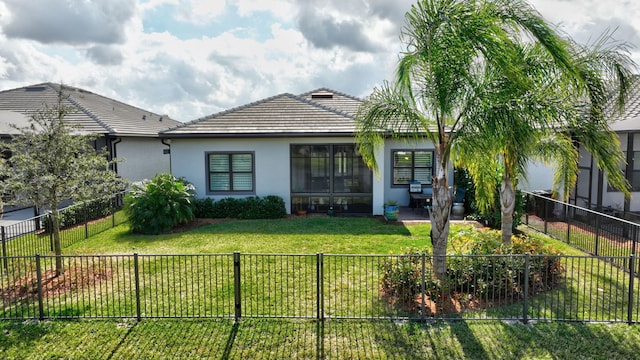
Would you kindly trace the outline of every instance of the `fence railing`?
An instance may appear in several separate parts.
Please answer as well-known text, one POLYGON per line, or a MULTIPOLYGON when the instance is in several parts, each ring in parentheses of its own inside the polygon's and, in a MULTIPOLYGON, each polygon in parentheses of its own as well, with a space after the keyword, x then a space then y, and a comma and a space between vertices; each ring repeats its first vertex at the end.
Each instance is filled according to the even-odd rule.
POLYGON ((561 256, 523 255, 447 256, 451 269, 471 269, 471 272, 448 272, 446 286, 433 288, 430 255, 402 256, 380 255, 291 255, 234 253, 209 255, 137 255, 63 256, 64 273, 56 275, 56 256, 7 257, 1 260, 8 262, 10 272, 0 278, 0 296, 3 306, 0 319, 100 318, 239 318, 248 317, 331 319, 415 319, 518 320, 524 322, 538 320, 640 323, 640 292, 634 271, 636 259, 633 255, 614 260, 588 256, 561 256), (390 292, 383 282, 389 275, 387 264, 391 261, 408 261, 417 266, 407 273, 417 281, 390 292), (627 270, 613 264, 625 263, 627 270))
MULTIPOLYGON (((593 255, 605 258, 622 267, 626 266, 624 259, 631 255, 636 255, 640 233, 640 224, 562 202, 533 193, 525 192, 525 212, 524 223, 528 226, 593 255)), ((640 264, 636 264, 635 272, 640 273, 640 264)))
MULTIPOLYGON (((118 194, 99 200, 74 204, 60 210, 61 231, 60 235, 61 246, 66 247, 127 221, 125 215, 118 212, 122 207, 123 194, 118 194)), ((0 256, 6 257, 13 256, 29 256, 37 254, 46 254, 53 250, 53 240, 51 228, 51 218, 49 213, 30 218, 10 225, 0 226, 0 256)))

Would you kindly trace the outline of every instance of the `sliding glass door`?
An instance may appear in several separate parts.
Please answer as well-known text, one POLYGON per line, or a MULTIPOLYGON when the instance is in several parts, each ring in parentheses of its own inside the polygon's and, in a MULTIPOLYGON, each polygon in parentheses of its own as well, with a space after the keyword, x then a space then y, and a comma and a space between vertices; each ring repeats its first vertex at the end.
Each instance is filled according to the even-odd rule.
POLYGON ((364 163, 354 144, 324 144, 320 145, 291 145, 291 184, 292 212, 305 211, 312 213, 328 213, 331 209, 335 213, 368 214, 372 213, 372 173, 364 163))

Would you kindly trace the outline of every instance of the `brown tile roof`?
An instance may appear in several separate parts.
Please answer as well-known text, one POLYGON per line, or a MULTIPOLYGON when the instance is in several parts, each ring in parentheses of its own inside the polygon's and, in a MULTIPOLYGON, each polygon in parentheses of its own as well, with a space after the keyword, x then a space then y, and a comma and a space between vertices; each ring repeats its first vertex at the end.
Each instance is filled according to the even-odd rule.
MULTIPOLYGON (((75 109, 73 113, 66 116, 66 119, 80 126, 87 132, 120 136, 157 136, 160 131, 182 124, 166 116, 156 114, 79 88, 64 85, 63 91, 68 97, 64 104, 75 109)), ((60 84, 44 83, 0 92, 0 122, 5 123, 12 122, 22 126, 36 110, 41 109, 46 105, 53 106, 57 103, 57 95, 60 88, 60 84)), ((14 130, 10 129, 6 126, 1 126, 0 134, 12 134, 14 130)))
POLYGON ((195 120, 172 129, 162 132, 160 136, 171 137, 233 137, 237 136, 258 137, 285 136, 352 136, 355 129, 355 113, 362 100, 347 95, 323 88, 297 96, 285 93, 195 120))
POLYGON ((640 76, 636 76, 632 85, 629 98, 624 111, 622 114, 614 116, 611 123, 611 128, 617 132, 636 131, 640 131, 640 76))

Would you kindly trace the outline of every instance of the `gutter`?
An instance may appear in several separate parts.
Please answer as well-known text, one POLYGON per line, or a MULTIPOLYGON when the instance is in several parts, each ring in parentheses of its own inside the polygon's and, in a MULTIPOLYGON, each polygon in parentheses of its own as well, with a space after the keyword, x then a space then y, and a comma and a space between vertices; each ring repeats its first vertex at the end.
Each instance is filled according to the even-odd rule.
POLYGON ((161 143, 166 146, 168 147, 168 149, 164 149, 163 152, 163 154, 168 154, 169 156, 169 171, 172 175, 172 171, 171 152, 171 140, 170 138, 164 139, 166 138, 161 138, 161 143))
MULTIPOLYGON (((119 138, 109 138, 110 140, 110 153, 111 159, 109 160, 113 160, 117 158, 117 149, 116 145, 122 141, 122 139, 118 137, 119 138)), ((117 162, 115 162, 111 164, 111 166, 112 170, 118 174, 117 162)))

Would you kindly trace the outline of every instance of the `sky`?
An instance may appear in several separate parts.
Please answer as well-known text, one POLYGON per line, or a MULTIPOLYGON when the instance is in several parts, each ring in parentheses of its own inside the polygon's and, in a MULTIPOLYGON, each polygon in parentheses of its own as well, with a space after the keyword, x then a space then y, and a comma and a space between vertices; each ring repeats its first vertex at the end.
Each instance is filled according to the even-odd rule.
MULTIPOLYGON (((399 39, 405 14, 416 0, 46 0, 0 0, 0 91, 46 82, 62 83, 78 87, 160 114, 166 114, 179 121, 188 121, 282 93, 298 94, 324 87, 363 98, 386 80, 392 79, 402 45, 399 39)), ((529 0, 531 4, 550 22, 581 43, 590 43, 603 31, 613 31, 616 39, 629 44, 632 58, 640 65, 640 0, 529 0)))

